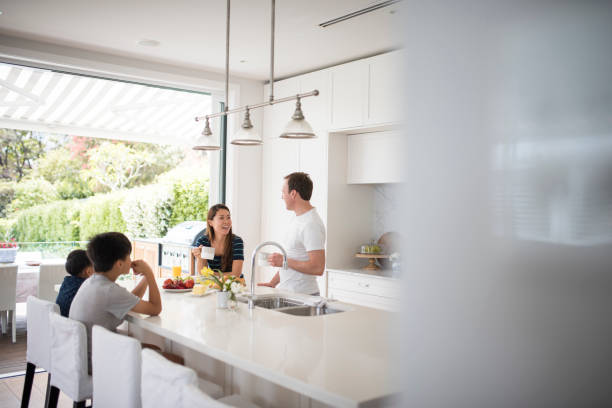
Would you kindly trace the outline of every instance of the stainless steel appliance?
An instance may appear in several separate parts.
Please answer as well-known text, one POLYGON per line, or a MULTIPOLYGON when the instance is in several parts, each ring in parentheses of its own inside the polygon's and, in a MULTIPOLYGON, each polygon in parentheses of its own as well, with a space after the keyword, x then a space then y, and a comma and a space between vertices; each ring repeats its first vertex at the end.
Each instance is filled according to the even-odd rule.
POLYGON ((206 221, 187 221, 176 225, 167 232, 166 236, 162 238, 160 252, 160 269, 170 269, 175 265, 180 265, 184 273, 194 274, 194 263, 191 254, 191 250, 199 238, 205 233, 206 221))

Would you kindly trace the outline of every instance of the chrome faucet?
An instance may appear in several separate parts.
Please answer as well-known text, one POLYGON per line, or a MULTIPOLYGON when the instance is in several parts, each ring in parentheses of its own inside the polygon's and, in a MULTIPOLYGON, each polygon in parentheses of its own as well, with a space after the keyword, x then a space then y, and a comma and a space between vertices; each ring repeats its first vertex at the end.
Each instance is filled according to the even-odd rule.
POLYGON ((282 269, 287 269, 287 256, 286 252, 283 247, 279 244, 275 242, 271 241, 266 241, 259 244, 255 249, 252 256, 251 282, 251 286, 250 295, 248 302, 249 309, 254 308, 254 298, 255 278, 256 264, 257 254, 262 247, 269 246, 274 246, 278 248, 282 252, 283 256, 283 262, 282 269))

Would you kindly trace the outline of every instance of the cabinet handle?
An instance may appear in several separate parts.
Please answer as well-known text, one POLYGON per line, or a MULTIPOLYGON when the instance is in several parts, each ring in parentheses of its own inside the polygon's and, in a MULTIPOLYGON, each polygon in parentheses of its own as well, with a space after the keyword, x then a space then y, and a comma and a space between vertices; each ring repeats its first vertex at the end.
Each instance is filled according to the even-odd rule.
POLYGON ((365 283, 365 284, 361 282, 358 282, 358 285, 362 287, 369 288, 370 286, 370 284, 369 283, 365 283))

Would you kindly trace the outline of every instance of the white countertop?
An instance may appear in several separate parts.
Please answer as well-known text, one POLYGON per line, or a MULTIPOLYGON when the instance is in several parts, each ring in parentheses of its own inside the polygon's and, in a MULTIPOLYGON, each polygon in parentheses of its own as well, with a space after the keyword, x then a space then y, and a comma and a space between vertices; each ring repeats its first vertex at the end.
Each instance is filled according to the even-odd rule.
MULTIPOLYGON (((237 311, 216 309, 216 297, 214 293, 201 297, 195 297, 188 293, 168 293, 162 291, 163 312, 158 316, 149 317, 131 312, 127 315, 129 322, 176 342, 299 393, 335 406, 353 407, 397 392, 391 372, 393 356, 390 347, 390 328, 395 315, 389 312, 338 302, 330 302, 332 308, 341 308, 348 311, 321 316, 296 316, 261 308, 250 310, 246 304, 238 302, 237 311)), ((277 292, 273 289, 261 287, 255 292, 261 294, 277 292)))

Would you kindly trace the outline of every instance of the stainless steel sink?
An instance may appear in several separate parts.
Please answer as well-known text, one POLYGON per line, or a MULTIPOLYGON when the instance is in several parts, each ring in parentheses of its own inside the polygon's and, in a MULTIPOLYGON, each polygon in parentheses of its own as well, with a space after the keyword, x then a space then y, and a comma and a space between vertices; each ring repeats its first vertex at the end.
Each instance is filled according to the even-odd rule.
MULTIPOLYGON (((282 296, 264 296, 254 298, 254 306, 274 310, 280 312, 297 316, 317 316, 342 312, 345 310, 332 308, 325 304, 319 306, 306 304, 304 301, 299 300, 282 296)), ((238 297, 238 301, 245 303, 248 303, 248 297, 238 297)))
POLYGON ((280 309, 277 311, 284 313, 299 316, 315 316, 331 314, 336 313, 343 312, 343 310, 335 309, 328 307, 327 305, 320 307, 306 305, 302 306, 291 307, 280 309))
MULTIPOLYGON (((254 301, 254 305, 260 307, 268 309, 278 309, 288 307, 303 306, 305 302, 302 302, 284 297, 278 296, 269 297, 257 298, 254 301)), ((237 300, 244 303, 248 302, 248 298, 240 298, 237 300)))

